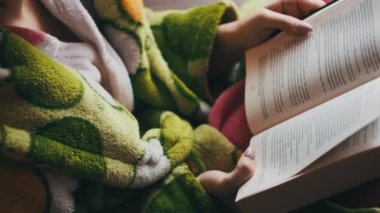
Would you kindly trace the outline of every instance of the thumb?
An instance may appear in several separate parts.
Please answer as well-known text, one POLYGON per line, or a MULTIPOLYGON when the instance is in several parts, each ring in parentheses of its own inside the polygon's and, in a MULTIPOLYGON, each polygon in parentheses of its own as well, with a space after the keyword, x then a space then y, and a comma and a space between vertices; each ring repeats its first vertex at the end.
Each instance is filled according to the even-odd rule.
POLYGON ((279 29, 285 32, 297 35, 305 35, 308 33, 313 31, 313 27, 309 24, 305 22, 294 17, 275 12, 267 9, 266 8, 263 12, 263 18, 265 22, 265 26, 271 28, 275 29, 279 29))

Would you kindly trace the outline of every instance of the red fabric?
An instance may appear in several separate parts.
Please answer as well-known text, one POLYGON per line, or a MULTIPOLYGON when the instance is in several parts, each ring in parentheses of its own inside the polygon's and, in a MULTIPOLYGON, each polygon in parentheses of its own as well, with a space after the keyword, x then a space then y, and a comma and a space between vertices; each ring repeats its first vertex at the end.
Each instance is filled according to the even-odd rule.
POLYGON ((233 85, 225 91, 222 94, 216 101, 210 113, 209 117, 209 121, 210 125, 216 128, 220 131, 238 148, 243 151, 248 147, 249 141, 252 136, 248 126, 244 105, 244 93, 245 81, 243 80, 233 85))
POLYGON ((46 34, 40 31, 33 30, 21 27, 11 26, 5 26, 5 28, 23 38, 31 44, 35 46, 41 43, 45 40, 46 36, 46 34))

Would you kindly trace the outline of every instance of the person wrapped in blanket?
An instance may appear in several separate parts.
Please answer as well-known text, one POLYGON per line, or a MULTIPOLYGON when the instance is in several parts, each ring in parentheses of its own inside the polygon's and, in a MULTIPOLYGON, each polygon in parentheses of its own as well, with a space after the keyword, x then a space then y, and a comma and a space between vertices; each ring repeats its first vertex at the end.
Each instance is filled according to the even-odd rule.
POLYGON ((233 199, 239 186, 253 175, 255 164, 253 150, 247 150, 243 155, 217 130, 205 124, 213 99, 212 94, 217 94, 222 80, 237 61, 241 59, 245 50, 264 41, 277 29, 302 36, 311 31, 312 27, 292 16, 301 17, 323 5, 321 0, 277 1, 253 16, 237 21, 238 16, 236 8, 229 2, 220 2, 183 11, 167 11, 155 12, 145 8, 141 0, 87 0, 80 1, 58 0, 0 0, 0 192, 1 212, 217 212, 223 210, 234 211, 233 199))

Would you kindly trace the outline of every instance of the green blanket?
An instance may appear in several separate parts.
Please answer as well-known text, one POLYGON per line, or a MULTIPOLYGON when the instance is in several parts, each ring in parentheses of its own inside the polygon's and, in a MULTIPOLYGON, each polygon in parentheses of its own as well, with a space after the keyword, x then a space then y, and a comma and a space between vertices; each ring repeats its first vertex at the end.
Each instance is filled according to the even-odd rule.
MULTIPOLYGON (((194 183, 189 185, 185 184, 185 189, 189 188, 195 196, 200 196, 206 203, 211 202, 184 163, 185 159, 199 172, 219 164, 220 169, 232 170, 237 151, 215 130, 208 126, 201 126, 194 130, 189 123, 170 112, 151 111, 144 114, 156 114, 150 118, 152 125, 157 124, 156 128, 148 130, 143 137, 140 136, 138 123, 132 114, 120 105, 108 102, 102 97, 75 71, 61 65, 39 51, 22 39, 11 33, 1 30, 1 63, 0 96, 2 100, 0 106, 0 137, 2 174, 0 183, 6 183, 15 187, 12 191, 18 190, 18 185, 23 186, 29 178, 10 178, 17 174, 24 177, 33 176, 39 189, 27 195, 35 197, 35 193, 48 193, 43 202, 55 201, 52 188, 60 187, 60 180, 54 180, 55 176, 51 172, 71 175, 70 180, 76 187, 67 190, 83 191, 81 182, 88 180, 105 184, 111 187, 124 188, 126 194, 131 189, 146 187, 166 177, 159 188, 169 185, 175 189, 182 182, 194 183), (203 162, 199 156, 209 148, 211 156, 224 156, 203 162), (73 177, 79 177, 85 179, 80 181, 73 177), (209 143, 218 148, 209 147, 209 143)), ((16 202, 15 197, 7 196, 1 205, 5 205, 6 201, 16 202)), ((163 191, 155 195, 159 200, 163 191)), ((78 206, 76 200, 72 198, 76 209, 78 206)), ((79 202, 83 199, 82 195, 78 195, 79 202)), ((46 208, 52 204, 46 203, 43 207, 46 208)), ((151 198, 150 203, 159 202, 151 198)), ((144 208, 151 208, 150 205, 143 205, 144 208)), ((91 195, 85 199, 92 200, 91 195)), ((197 203, 197 208, 202 205, 197 203)))

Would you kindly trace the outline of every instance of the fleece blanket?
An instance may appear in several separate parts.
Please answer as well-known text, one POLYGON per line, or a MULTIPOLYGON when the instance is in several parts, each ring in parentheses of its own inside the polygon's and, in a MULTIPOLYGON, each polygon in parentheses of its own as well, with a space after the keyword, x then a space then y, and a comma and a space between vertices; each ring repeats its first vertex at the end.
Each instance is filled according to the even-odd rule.
POLYGON ((212 201, 196 181, 194 175, 207 169, 221 169, 227 171, 232 169, 235 162, 237 152, 231 144, 215 130, 205 124, 194 130, 189 123, 170 112, 152 111, 151 123, 159 125, 140 136, 138 123, 132 114, 120 104, 102 97, 86 80, 75 71, 62 65, 41 52, 26 41, 3 28, 0 32, 0 53, 1 57, 0 82, 0 135, 1 163, 0 188, 7 193, 0 196, 0 204, 5 211, 23 211, 34 212, 66 210, 103 210, 107 208, 116 208, 117 204, 121 204, 126 208, 138 210, 182 209, 190 206, 195 209, 214 209, 212 201), (194 168, 194 174, 190 172, 185 160, 194 168), (146 187, 164 179, 152 188, 146 187), (111 190, 109 196, 104 190, 111 190), (178 204, 182 199, 186 202, 178 204), (172 200, 171 204, 166 199, 172 200))
MULTIPOLYGON (((161 109, 171 110, 189 118, 204 119, 208 106, 200 97, 207 99, 205 88, 205 69, 216 29, 229 5, 222 3, 206 6, 183 13, 177 12, 156 15, 151 12, 146 12, 165 23, 157 26, 155 32, 158 40, 162 30, 169 30, 166 34, 178 39, 167 45, 176 45, 177 51, 186 48, 187 55, 181 58, 184 63, 178 66, 191 67, 183 73, 176 73, 171 70, 162 56, 141 4, 137 4, 133 1, 95 1, 95 8, 104 23, 113 23, 105 29, 114 40, 122 38, 127 46, 119 45, 120 54, 132 74, 132 83, 137 99, 144 110, 140 115, 144 128, 140 128, 138 121, 124 106, 106 96, 104 92, 75 70, 60 63, 40 51, 30 43, 6 29, 0 30, 0 164, 1 168, 0 187, 2 192, 7 192, 0 196, 0 204, 5 212, 18 211, 22 212, 121 211, 151 212, 160 211, 180 212, 185 211, 217 211, 214 202, 195 179, 196 175, 208 169, 231 171, 240 153, 217 131, 205 124, 195 128, 175 114, 161 109), (180 37, 188 36, 188 32, 172 31, 187 23, 196 16, 201 20, 200 13, 209 17, 193 27, 193 30, 204 26, 208 31, 204 32, 196 46, 179 46, 183 42, 180 37), (140 49, 136 55, 121 52, 124 47, 140 49), (200 88, 197 94, 186 86, 185 81, 194 82, 193 88, 200 88)), ((37 44, 46 45, 48 41, 41 36, 37 44)))

